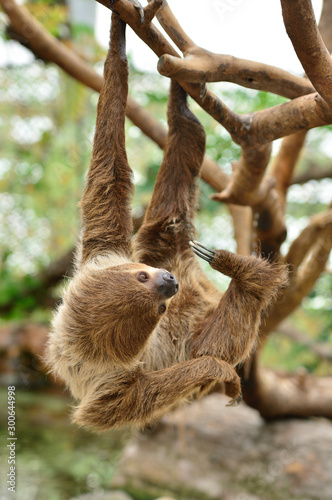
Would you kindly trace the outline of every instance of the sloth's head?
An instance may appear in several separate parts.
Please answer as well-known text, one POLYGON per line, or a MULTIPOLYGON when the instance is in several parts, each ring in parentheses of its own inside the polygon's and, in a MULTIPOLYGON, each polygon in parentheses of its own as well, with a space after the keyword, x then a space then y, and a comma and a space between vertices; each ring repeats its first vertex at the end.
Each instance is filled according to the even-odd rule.
POLYGON ((64 304, 61 311, 66 317, 67 333, 71 335, 74 342, 83 348, 85 353, 90 350, 91 355, 111 356, 118 361, 127 362, 140 352, 149 337, 166 311, 169 301, 178 292, 178 283, 175 277, 166 270, 151 267, 137 263, 126 263, 121 265, 83 270, 75 277, 64 296, 64 304))

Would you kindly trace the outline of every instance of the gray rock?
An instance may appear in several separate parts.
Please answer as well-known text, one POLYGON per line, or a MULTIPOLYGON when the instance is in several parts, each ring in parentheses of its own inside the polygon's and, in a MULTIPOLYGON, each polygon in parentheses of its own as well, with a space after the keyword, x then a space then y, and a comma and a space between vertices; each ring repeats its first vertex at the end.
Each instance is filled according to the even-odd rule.
POLYGON ((179 500, 286 500, 331 500, 332 484, 332 422, 322 418, 303 420, 292 419, 265 423, 256 411, 242 404, 238 407, 225 407, 226 399, 216 393, 201 400, 185 406, 167 417, 153 430, 139 434, 126 446, 121 464, 114 479, 114 485, 130 485, 133 491, 149 492, 153 495, 170 495, 179 500))

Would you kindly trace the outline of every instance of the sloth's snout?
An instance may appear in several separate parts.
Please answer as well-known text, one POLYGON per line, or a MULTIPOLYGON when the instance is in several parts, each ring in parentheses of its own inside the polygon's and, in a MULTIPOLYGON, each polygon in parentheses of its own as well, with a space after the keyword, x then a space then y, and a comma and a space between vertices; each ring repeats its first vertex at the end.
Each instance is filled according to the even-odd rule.
POLYGON ((162 270, 159 274, 157 278, 156 283, 158 290, 161 294, 162 296, 166 298, 170 298, 171 297, 177 293, 179 287, 178 282, 174 275, 168 272, 169 271, 162 270))

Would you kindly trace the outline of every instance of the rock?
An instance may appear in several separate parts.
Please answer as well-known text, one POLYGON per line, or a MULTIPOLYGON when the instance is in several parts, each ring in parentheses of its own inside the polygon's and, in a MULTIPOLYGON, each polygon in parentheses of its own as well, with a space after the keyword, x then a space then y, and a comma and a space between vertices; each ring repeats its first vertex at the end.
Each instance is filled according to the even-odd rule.
POLYGON ((332 488, 332 422, 322 418, 303 420, 291 419, 265 423, 256 411, 242 404, 238 407, 225 407, 227 399, 218 394, 214 394, 186 406, 164 418, 155 429, 138 434, 125 448, 121 464, 113 481, 113 486, 126 486, 130 492, 145 492, 154 495, 169 495, 179 500, 286 500, 330 500, 332 488))
POLYGON ((103 491, 85 494, 81 496, 70 499, 71 500, 133 500, 131 496, 124 492, 119 490, 115 490, 111 491, 103 491))

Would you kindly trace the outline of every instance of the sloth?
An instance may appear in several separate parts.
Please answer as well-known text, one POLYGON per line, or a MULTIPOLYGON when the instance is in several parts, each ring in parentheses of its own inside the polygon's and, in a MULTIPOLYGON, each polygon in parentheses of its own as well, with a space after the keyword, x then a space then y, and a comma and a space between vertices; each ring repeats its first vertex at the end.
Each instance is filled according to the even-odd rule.
POLYGON ((241 399, 241 383, 235 367, 243 362, 253 350, 264 310, 276 299, 279 290, 286 282, 286 270, 281 266, 253 256, 241 256, 226 250, 211 250, 195 241, 196 183, 205 150, 205 131, 188 107, 186 93, 176 81, 171 81, 168 109, 168 139, 150 203, 143 224, 133 240, 130 203, 133 190, 132 171, 128 164, 125 147, 125 113, 128 90, 128 68, 125 46, 125 23, 113 12, 109 49, 104 68, 104 84, 99 97, 92 157, 80 206, 82 227, 80 240, 77 246, 75 274, 65 289, 61 303, 54 315, 47 347, 47 362, 54 374, 65 382, 78 403, 73 412, 73 420, 78 424, 101 430, 128 425, 143 427, 185 401, 205 394, 221 382, 233 405, 241 399), (232 278, 228 288, 223 294, 209 280, 201 269, 197 255, 207 261, 213 269, 232 278))

